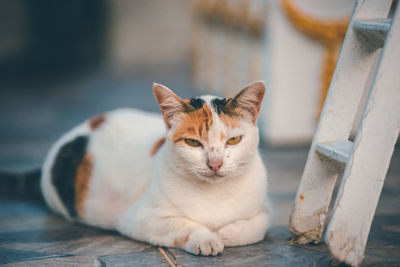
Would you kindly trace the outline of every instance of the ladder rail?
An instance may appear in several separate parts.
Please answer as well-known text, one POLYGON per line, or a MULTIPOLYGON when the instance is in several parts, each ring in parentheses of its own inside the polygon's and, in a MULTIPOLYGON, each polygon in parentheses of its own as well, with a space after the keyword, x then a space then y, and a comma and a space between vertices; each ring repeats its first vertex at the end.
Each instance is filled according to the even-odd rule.
POLYGON ((325 103, 311 146, 301 181, 299 186, 291 213, 289 226, 292 233, 292 241, 301 244, 312 242, 316 243, 320 242, 333 190, 340 171, 318 155, 316 151, 318 143, 339 141, 348 139, 362 94, 364 85, 367 80, 370 68, 377 52, 368 50, 360 43, 352 25, 356 19, 374 19, 378 17, 386 17, 390 9, 391 1, 387 0, 358 0, 355 5, 349 27, 343 44, 325 103))
POLYGON ((325 240, 332 254, 342 261, 355 266, 359 265, 362 261, 370 229, 390 161, 400 130, 400 80, 397 72, 400 68, 400 50, 397 46, 400 40, 400 25, 399 6, 397 6, 388 36, 385 42, 366 106, 365 106, 360 126, 354 142, 354 150, 345 169, 343 177, 333 209, 331 219, 328 226, 325 240), (354 194, 362 190, 362 194, 354 194))

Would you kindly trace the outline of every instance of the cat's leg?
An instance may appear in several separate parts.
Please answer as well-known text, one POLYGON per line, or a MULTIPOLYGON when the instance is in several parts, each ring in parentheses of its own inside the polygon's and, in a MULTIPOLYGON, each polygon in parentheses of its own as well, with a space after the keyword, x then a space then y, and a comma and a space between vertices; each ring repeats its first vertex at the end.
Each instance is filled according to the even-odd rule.
POLYGON ((263 240, 265 234, 268 227, 269 221, 269 215, 265 212, 261 212, 250 218, 236 221, 220 228, 217 233, 221 238, 224 243, 224 246, 239 246, 258 242, 263 240))
POLYGON ((118 225, 117 228, 120 232, 134 239, 148 242, 155 245, 180 248, 185 250, 190 253, 198 255, 216 255, 223 251, 224 245, 220 237, 202 225, 195 222, 185 217, 177 216, 153 216, 158 213, 155 211, 149 211, 145 213, 140 212, 132 215, 134 216, 123 216, 118 225))
POLYGON ((173 220, 167 219, 162 223, 168 225, 173 224, 175 228, 180 228, 174 233, 179 233, 172 238, 167 238, 168 245, 171 246, 181 248, 193 254, 198 255, 216 255, 222 252, 224 246, 223 242, 219 236, 200 224, 194 222, 187 219, 182 218, 173 220), (171 240, 174 242, 171 244, 171 240))

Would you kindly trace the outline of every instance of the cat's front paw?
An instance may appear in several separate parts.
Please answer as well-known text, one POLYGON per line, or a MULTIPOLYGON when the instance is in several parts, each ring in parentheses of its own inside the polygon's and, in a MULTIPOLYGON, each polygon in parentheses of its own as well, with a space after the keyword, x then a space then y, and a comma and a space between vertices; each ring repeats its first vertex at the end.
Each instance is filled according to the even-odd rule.
POLYGON ((231 224, 226 226, 219 229, 218 234, 222 240, 225 246, 233 246, 244 245, 246 241, 242 240, 240 231, 241 229, 234 224, 231 224))
POLYGON ((184 249, 188 252, 197 255, 202 255, 206 256, 213 255, 217 255, 223 251, 224 245, 224 244, 219 236, 215 234, 210 232, 211 233, 191 234, 187 243, 185 244, 184 249))
POLYGON ((233 223, 225 226, 219 229, 217 233, 220 237, 226 247, 237 246, 241 246, 258 242, 262 240, 264 236, 266 226, 260 230, 253 226, 251 229, 250 226, 243 222, 236 222, 238 223, 233 223))

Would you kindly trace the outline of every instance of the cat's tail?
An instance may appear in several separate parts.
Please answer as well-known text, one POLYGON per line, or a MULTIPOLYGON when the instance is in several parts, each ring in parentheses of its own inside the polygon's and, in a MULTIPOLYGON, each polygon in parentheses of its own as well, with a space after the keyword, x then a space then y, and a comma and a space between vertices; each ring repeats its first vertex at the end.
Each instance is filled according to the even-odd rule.
POLYGON ((0 171, 0 198, 10 200, 26 200, 42 202, 44 201, 41 192, 40 185, 41 173, 41 169, 37 168, 29 171, 23 172, 0 171))

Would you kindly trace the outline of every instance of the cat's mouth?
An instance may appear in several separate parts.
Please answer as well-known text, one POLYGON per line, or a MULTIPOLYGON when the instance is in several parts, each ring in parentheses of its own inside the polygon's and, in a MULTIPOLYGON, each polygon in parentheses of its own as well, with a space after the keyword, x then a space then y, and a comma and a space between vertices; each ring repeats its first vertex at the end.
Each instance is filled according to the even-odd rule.
POLYGON ((217 180, 221 178, 225 177, 225 175, 223 175, 217 172, 213 172, 211 173, 201 173, 202 176, 209 179, 213 180, 217 180))

